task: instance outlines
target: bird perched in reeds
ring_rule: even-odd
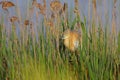
[[[71,51],[73,52],[77,50],[80,45],[82,46],[82,37],[80,33],[74,30],[68,30],[70,29],[66,30],[63,34],[62,40],[63,39],[64,40],[64,44],[66,48],[67,48]]]

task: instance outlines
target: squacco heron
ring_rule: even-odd
[[[63,34],[63,38],[62,39],[64,40],[64,44],[66,48],[67,48],[71,51],[73,52],[77,50],[80,44],[82,48],[82,37],[80,33],[76,31],[72,30],[68,30],[70,29],[66,30]]]

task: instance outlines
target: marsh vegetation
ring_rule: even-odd
[[[68,4],[64,2],[65,3],[61,3],[61,1],[57,0],[50,1],[50,3],[46,3],[46,0],[43,0],[42,3],[37,2],[37,0],[33,0],[29,2],[29,6],[27,8],[27,17],[23,19],[21,19],[20,11],[18,5],[10,1],[1,1],[0,4],[3,12],[6,16],[5,17],[1,17],[0,21],[0,80],[116,80],[120,79],[120,32],[116,30],[116,6],[117,0],[114,0],[113,5],[111,27],[112,25],[111,29],[108,24],[104,25],[103,25],[100,17],[97,13],[96,2],[96,0],[90,0],[91,2],[93,15],[90,22],[88,24],[85,15],[83,20],[82,18],[81,20],[81,15],[79,9],[79,0],[74,0],[74,2],[75,6],[73,10],[69,11],[68,8]],[[80,46],[77,48],[77,52],[72,52],[69,48],[65,47],[64,43],[61,37],[64,33],[64,31],[69,30],[67,29],[74,30],[80,32],[82,41],[80,44],[82,45],[82,49]],[[16,10],[16,15],[12,16],[11,17],[9,8],[13,8],[15,12]],[[8,19],[7,20],[9,24],[9,27],[6,27],[5,24],[4,19]],[[35,14],[36,18],[32,19]],[[73,16],[75,17],[70,17]]]

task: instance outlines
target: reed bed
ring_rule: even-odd
[[[85,16],[83,22],[81,19],[81,15],[79,9],[79,0],[74,0],[75,5],[76,5],[74,10],[72,11],[75,13],[68,13],[68,5],[67,3],[63,3],[63,4],[58,0],[51,1],[49,4],[49,9],[46,4],[46,0],[43,0],[43,4],[39,3],[35,0],[34,0],[29,4],[28,2],[29,8],[28,6],[27,11],[28,17],[23,20],[21,18],[19,9],[18,5],[8,1],[1,1],[0,3],[2,6],[3,12],[4,10],[6,15],[8,13],[9,18],[7,18],[10,24],[10,26],[9,31],[4,24],[4,19],[6,18],[1,19],[0,26],[0,80],[116,80],[120,79],[120,32],[116,32],[115,17],[115,5],[116,1],[114,1],[113,15],[112,24],[112,30],[109,29],[111,28],[107,25],[103,27],[103,25],[96,11],[96,0],[93,0],[91,4],[93,5],[93,14],[92,21],[88,24],[89,26],[88,27]],[[77,30],[81,32],[82,36],[82,48],[79,47],[77,52],[77,56],[75,52],[72,52],[64,46],[63,41],[61,37],[63,33],[66,29]],[[9,8],[10,8],[15,6],[15,10],[18,16],[10,16],[9,13]],[[36,15],[35,24],[31,19],[33,15]],[[74,15],[74,18],[71,18],[70,14]],[[98,25],[96,21],[96,17],[97,17],[98,23]],[[39,17],[41,20],[41,22],[39,22]],[[19,29],[18,31],[16,30]]]

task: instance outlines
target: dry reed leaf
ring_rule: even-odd
[[[61,10],[60,11],[60,15],[64,13],[65,13],[68,8],[68,4],[66,3],[65,2]]]
[[[53,12],[59,12],[62,8],[62,3],[61,5],[60,1],[53,1],[50,3],[50,7]]]
[[[9,1],[1,1],[0,4],[2,4],[2,8],[5,10],[8,10],[6,9],[14,6],[15,6],[15,4]]]
[[[64,3],[63,8],[63,12],[65,12],[67,10],[68,6],[68,4],[66,3]]]
[[[10,19],[10,22],[15,23],[13,22],[18,21],[18,17],[14,16],[13,15]]]

